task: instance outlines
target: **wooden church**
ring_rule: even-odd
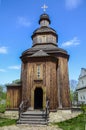
[[[7,101],[9,102],[7,105],[7,109],[11,110],[12,109],[18,109],[21,102],[24,101],[28,101],[29,103],[29,108],[33,110],[38,109],[44,109],[46,108],[46,104],[47,98],[49,101],[49,107],[51,111],[55,111],[60,108],[62,109],[69,108],[70,106],[70,94],[69,85],[68,66],[68,61],[69,57],[68,52],[58,47],[58,35],[54,29],[50,27],[50,24],[51,22],[48,14],[44,13],[40,16],[39,23],[39,28],[36,29],[33,33],[31,39],[32,37],[32,47],[23,52],[20,58],[21,58],[22,63],[21,68],[21,80],[20,84],[13,84],[7,85]]]

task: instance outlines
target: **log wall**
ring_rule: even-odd
[[[7,86],[7,109],[18,109],[21,101],[21,86],[16,86],[10,85],[12,86]]]

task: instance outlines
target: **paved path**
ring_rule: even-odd
[[[14,125],[10,126],[0,127],[0,130],[63,130],[59,128],[54,126],[33,126],[25,125],[21,125],[15,126],[17,125]]]

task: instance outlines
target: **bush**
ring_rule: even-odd
[[[85,115],[86,111],[86,104],[82,104],[81,107],[81,109]]]
[[[16,121],[16,119],[12,119],[2,118],[0,116],[0,127],[4,126],[8,126],[11,125],[16,124],[17,119]]]
[[[0,113],[1,113],[5,112],[6,106],[6,92],[4,91],[4,87],[0,85]]]
[[[6,104],[0,104],[0,113],[4,113],[6,108]]]

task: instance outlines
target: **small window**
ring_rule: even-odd
[[[37,77],[40,78],[40,65],[38,65],[37,68]]]
[[[83,94],[83,99],[85,99],[85,96]]]
[[[42,38],[40,36],[39,38],[39,43],[43,42],[42,41]]]
[[[43,43],[46,43],[46,37],[47,36],[43,35],[42,40]]]
[[[83,80],[82,79],[82,84],[84,84]]]

